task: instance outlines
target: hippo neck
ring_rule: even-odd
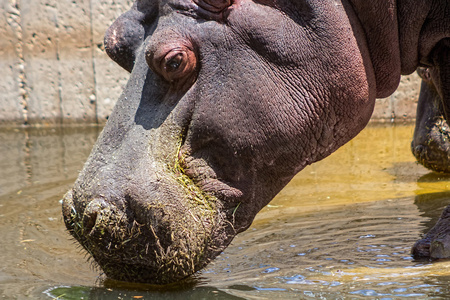
[[[349,0],[364,30],[376,78],[377,92],[377,98],[386,97],[393,93],[398,85],[401,74],[405,75],[413,73],[419,65],[432,65],[428,58],[438,42],[450,35],[450,26],[446,26],[450,12],[450,8],[438,0],[424,0],[410,1],[388,0],[383,1]]]
[[[448,16],[450,15],[450,8],[448,1],[436,0],[418,0],[414,1],[398,1],[397,12],[399,27],[399,36],[402,74],[409,74],[415,71],[419,65],[426,66],[433,66],[433,62],[429,58],[430,55],[440,41],[450,37],[450,21]]]
[[[377,98],[386,97],[393,93],[397,87],[399,83],[401,72],[401,65],[399,45],[398,26],[396,0],[377,1],[357,0],[349,0],[363,28],[376,78]]]

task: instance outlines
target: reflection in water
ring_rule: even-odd
[[[423,232],[428,232],[436,223],[445,207],[450,204],[450,191],[445,192],[439,192],[419,195],[415,197],[415,201],[414,202],[422,213],[421,216],[430,219],[427,221],[422,221],[426,228]]]
[[[97,273],[91,269],[80,250],[69,238],[62,223],[60,198],[72,184],[88,155],[99,132],[99,128],[66,128],[62,129],[0,129],[0,235],[2,239],[0,243],[0,295],[9,298],[29,295],[33,298],[50,286],[58,283],[75,284],[95,283]]]
[[[227,250],[210,268],[212,272],[218,274],[217,280],[223,276],[225,270],[232,270],[228,278],[230,285],[240,283],[266,290],[271,289],[282,289],[288,294],[295,292],[304,295],[305,290],[314,295],[331,293],[342,294],[370,290],[373,295],[406,296],[416,294],[417,278],[427,277],[434,271],[429,263],[413,262],[409,254],[410,248],[416,237],[413,233],[421,232],[422,227],[420,223],[421,219],[411,198],[404,198],[348,205],[343,209],[331,209],[296,217],[276,219],[238,238],[233,247]],[[405,289],[400,293],[399,288]]]
[[[86,259],[82,250],[69,238],[62,221],[60,199],[71,186],[88,155],[99,132],[98,128],[0,130],[0,227],[2,259],[0,263],[0,295],[7,298],[19,297],[71,299],[200,299],[309,298],[318,297],[335,299],[369,297],[382,298],[408,297],[412,298],[449,297],[450,262],[413,261],[409,253],[411,245],[433,225],[448,202],[450,178],[431,173],[415,163],[409,149],[413,128],[409,126],[376,126],[372,125],[359,136],[327,159],[305,169],[257,216],[251,228],[237,237],[230,246],[207,268],[183,284],[164,288],[144,285],[132,285],[104,280]]]
[[[151,298],[153,300],[182,300],[215,299],[226,299],[232,300],[245,299],[240,297],[234,296],[212,287],[203,287],[193,288],[189,290],[175,291],[153,291],[151,293],[137,290],[123,289],[117,288],[109,289],[93,287],[91,288],[79,286],[73,287],[63,287],[51,288],[43,293],[47,294],[50,298],[63,299],[95,299],[99,300],[108,299],[147,299]]]

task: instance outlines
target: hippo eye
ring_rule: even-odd
[[[183,63],[183,53],[177,53],[173,56],[168,58],[165,63],[165,68],[167,72],[175,72]]]
[[[170,47],[168,51],[163,51],[168,47],[164,47],[146,59],[154,71],[166,79],[167,81],[172,83],[186,80],[193,77],[192,75],[195,73],[197,62],[196,56],[192,48],[185,45],[178,45],[175,47],[171,47],[168,45]]]

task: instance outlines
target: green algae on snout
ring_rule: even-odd
[[[166,167],[157,170],[167,183],[174,187],[176,193],[181,196],[174,198],[169,194],[154,194],[144,201],[132,205],[126,200],[123,207],[112,203],[103,205],[83,196],[74,197],[79,205],[74,205],[72,195],[66,197],[65,210],[65,220],[67,227],[74,238],[80,242],[83,247],[105,273],[107,277],[117,280],[165,284],[183,279],[199,270],[219,253],[228,243],[228,232],[231,227],[221,207],[221,202],[215,197],[202,191],[186,173],[184,167],[184,157],[180,156],[181,141],[173,154],[166,159]],[[87,215],[92,210],[95,216]],[[76,211],[76,206],[81,211]]]
[[[167,164],[167,170],[176,183],[177,188],[181,189],[185,201],[179,205],[185,207],[184,215],[179,215],[173,216],[172,221],[176,223],[178,230],[182,231],[177,234],[179,238],[177,241],[178,245],[177,256],[170,257],[164,254],[159,256],[159,262],[164,265],[184,265],[179,260],[181,257],[184,261],[186,275],[192,274],[210,261],[222,248],[228,244],[229,236],[225,233],[234,226],[226,219],[225,213],[222,210],[221,202],[216,197],[205,192],[185,173],[185,155],[181,155],[181,148],[182,144],[180,139],[177,146],[177,151],[171,160]],[[185,262],[189,262],[187,267]]]
[[[186,175],[184,167],[185,165],[185,159],[186,155],[180,155],[181,148],[182,144],[180,139],[177,149],[176,154],[172,162],[168,164],[168,169],[172,174],[177,183],[181,186],[188,198],[192,205],[201,206],[208,210],[212,211],[216,211],[217,207],[216,206],[218,199],[215,197],[201,190],[190,177]]]

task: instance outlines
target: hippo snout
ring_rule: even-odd
[[[165,284],[181,280],[197,271],[218,255],[234,236],[233,230],[222,211],[220,203],[209,197],[204,199],[187,197],[180,200],[177,196],[169,193],[148,195],[145,200],[128,195],[120,199],[107,199],[100,197],[84,198],[78,195],[75,187],[65,195],[63,202],[63,216],[67,228],[76,240],[78,240],[104,272],[107,277],[117,280],[136,282],[151,282],[155,284]]]
[[[433,171],[446,173],[450,172],[450,150],[449,128],[446,121],[441,117],[428,119],[427,121],[426,132],[424,129],[420,130],[416,130],[411,146],[412,153],[420,164]]]
[[[450,172],[450,158],[448,150],[443,147],[448,142],[444,142],[439,144],[432,141],[428,141],[428,145],[424,144],[414,145],[414,141],[411,147],[412,153],[420,164],[427,168],[436,172],[441,172],[446,173]]]

